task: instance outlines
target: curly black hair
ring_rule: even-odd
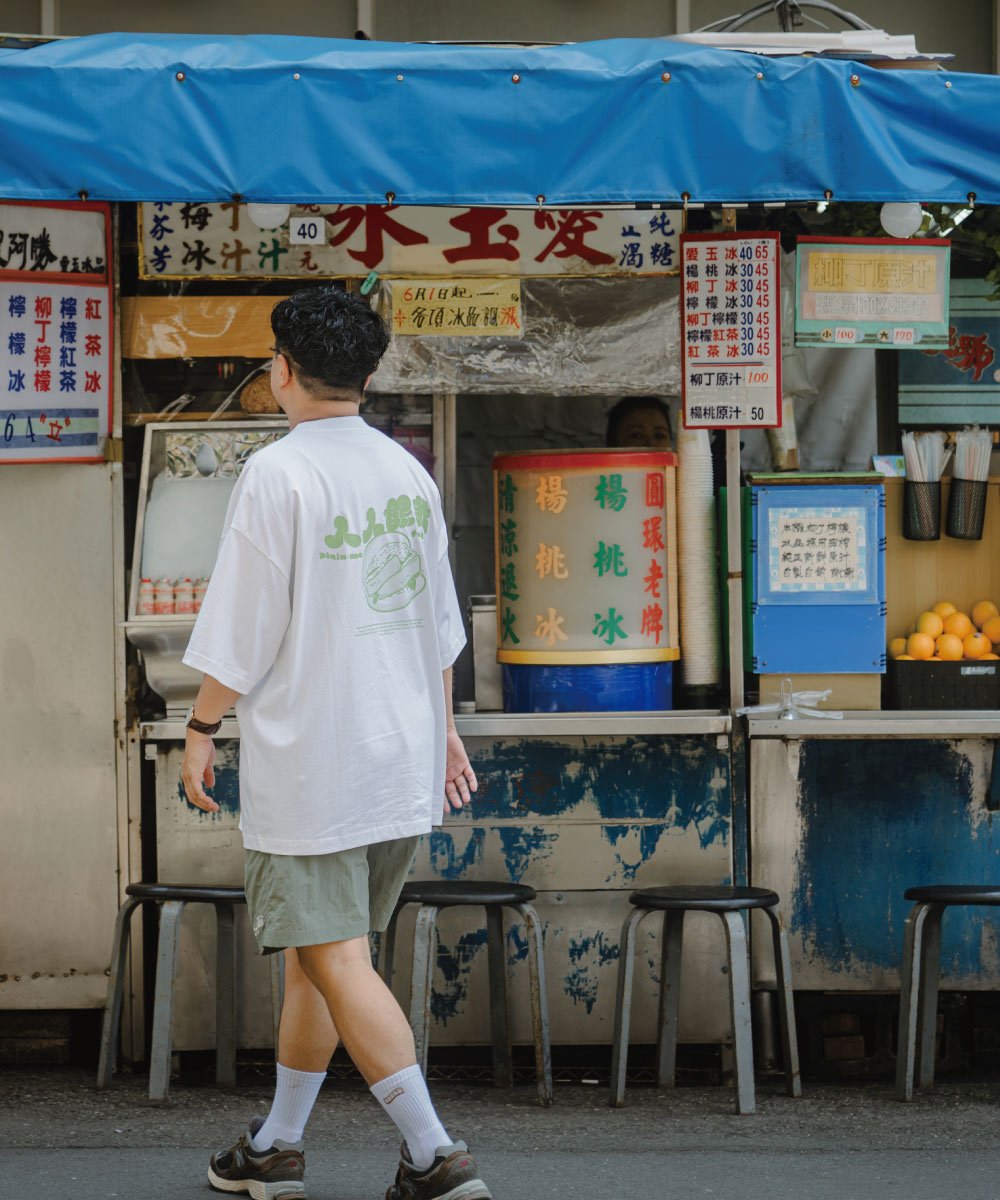
[[[360,295],[328,285],[299,290],[276,304],[271,313],[271,325],[277,350],[286,357],[304,389],[316,395],[335,390],[347,390],[360,394],[367,379],[377,367],[389,343],[389,332],[385,322]]]

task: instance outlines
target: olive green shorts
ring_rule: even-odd
[[[290,947],[318,945],[351,939],[386,930],[414,858],[419,837],[409,837],[327,854],[308,856],[277,855],[253,850],[245,851],[245,890],[251,926],[260,954],[268,954]]]

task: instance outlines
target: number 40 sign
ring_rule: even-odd
[[[781,423],[780,245],[778,233],[697,233],[681,235],[681,283],[680,302],[683,416],[685,428],[715,428],[778,427]]]

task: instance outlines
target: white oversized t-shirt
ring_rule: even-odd
[[[446,741],[442,671],[453,663],[466,640],[447,553],[448,537],[436,485],[412,455],[356,416],[301,422],[284,439],[254,454],[233,491],[215,569],[183,662],[239,692],[241,829],[246,848],[287,855],[321,854],[423,833],[442,820]]]

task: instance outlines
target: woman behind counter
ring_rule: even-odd
[[[625,397],[613,406],[607,416],[606,446],[614,448],[637,447],[660,450],[671,450],[672,444],[669,411],[666,404],[655,396]]]

